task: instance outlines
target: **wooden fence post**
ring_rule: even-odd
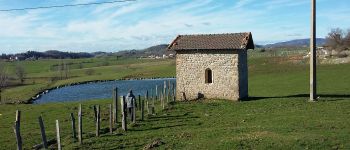
[[[149,97],[149,93],[147,89],[146,92],[146,96],[145,94],[147,100]]]
[[[43,144],[43,147],[46,149],[48,149],[48,146],[46,136],[44,124],[41,116],[38,117],[40,118],[38,118],[41,131],[42,140]]]
[[[149,116],[150,113],[148,100],[147,99],[146,104],[147,113]]]
[[[159,96],[160,100],[160,105],[162,108],[163,104],[162,93],[160,93],[160,98]]]
[[[96,123],[97,119],[97,110],[96,105],[93,106],[94,114],[94,120]]]
[[[76,133],[75,120],[73,113],[70,114],[70,115],[72,123],[71,122],[72,127],[72,131],[73,141],[75,142],[77,138],[76,137]]]
[[[20,121],[21,115],[21,111],[17,110],[16,111],[16,120],[14,120],[18,122],[19,130],[20,128]]]
[[[17,150],[22,150],[22,139],[20,133],[20,125],[19,121],[15,121],[14,130],[14,131],[16,138],[17,146]]]
[[[165,92],[163,96],[162,94],[163,102],[163,107],[162,105],[164,111],[165,108],[165,102],[166,104],[165,99],[165,95],[166,97]]]
[[[82,126],[82,106],[80,103],[79,105],[78,120],[78,139],[80,144],[82,144],[82,139],[83,141],[82,134],[83,131]]]
[[[141,104],[141,119],[143,122],[144,118],[144,100],[144,99],[140,101],[142,101]],[[145,97],[146,100],[148,92],[148,90]]]
[[[155,99],[158,100],[158,85],[156,85],[155,94]],[[153,96],[153,93],[152,94]]]
[[[154,115],[155,115],[155,106],[152,106],[151,109],[151,114]]]
[[[139,110],[138,108],[139,112],[141,109],[141,95],[138,95],[138,106]]]
[[[56,120],[56,127],[57,141],[58,150],[61,150],[61,142],[60,135],[59,122],[60,121]]]
[[[132,117],[132,122],[135,123],[136,123],[136,104],[135,106],[136,102],[136,98],[135,98],[132,104],[133,104],[132,114],[131,119]]]
[[[165,95],[166,95],[166,88],[167,88],[166,81],[164,81],[164,88],[163,88],[163,93],[162,94],[163,94],[163,96],[165,98]],[[165,99],[164,99],[165,100]]]
[[[153,96],[153,89],[151,89],[151,95],[152,95],[150,99],[152,100],[152,105],[155,105],[155,101],[157,100],[157,96]],[[158,92],[156,91],[155,91],[156,93]]]
[[[20,150],[22,149],[22,140],[20,132],[20,123],[21,125],[20,121],[21,115],[21,111],[17,110],[16,111],[16,117],[15,121],[14,130],[16,137],[17,145],[17,149]]]
[[[109,125],[110,132],[112,135],[113,131],[113,107],[112,106],[114,105],[110,104],[109,105],[109,122],[110,120]]]
[[[100,105],[97,105],[97,109],[96,120],[96,135],[97,137],[100,136]]]
[[[173,84],[173,90],[172,90],[174,98],[175,99],[176,95],[176,87],[174,82]],[[175,101],[175,100],[174,100],[174,101]]]
[[[127,131],[127,119],[126,113],[125,109],[126,111],[125,106],[125,96],[121,96],[121,100],[122,114],[122,129],[125,131]]]
[[[167,104],[169,101],[170,91],[171,87],[170,80],[168,80],[168,84],[167,93]]]
[[[113,103],[114,107],[113,112],[113,119],[115,126],[116,127],[117,127],[118,117],[117,113],[118,115],[118,90],[117,86],[114,90],[113,99],[114,97]]]

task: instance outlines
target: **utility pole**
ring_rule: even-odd
[[[311,0],[311,29],[310,48],[310,101],[315,101],[317,96],[316,91],[317,91],[316,88],[316,0]]]

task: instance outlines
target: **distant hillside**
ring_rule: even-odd
[[[286,47],[305,47],[309,46],[310,42],[310,39],[296,39],[294,40],[287,41],[283,42],[280,42],[272,44],[268,44],[263,47],[269,48],[273,48]],[[321,46],[324,45],[326,40],[323,38],[317,38],[316,40],[316,44],[317,46]]]
[[[94,57],[94,55],[90,53],[84,52],[64,52],[56,50],[47,50],[49,51],[42,52],[32,51],[28,51],[24,53],[12,54],[7,54],[9,55],[3,54],[0,57],[2,59],[21,60],[32,59],[30,60],[41,59],[64,59],[71,58],[69,59],[85,58],[89,58]]]
[[[151,46],[151,47],[140,50],[128,50],[120,51],[113,54],[118,56],[125,57],[147,57],[152,55],[159,56],[161,57],[164,54],[169,55],[167,54],[176,53],[172,51],[168,51],[167,48],[168,44],[159,44],[161,45]]]

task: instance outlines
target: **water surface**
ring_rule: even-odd
[[[34,104],[39,104],[53,102],[79,101],[97,99],[112,98],[113,88],[117,87],[119,96],[127,94],[130,89],[134,90],[133,91],[134,95],[140,95],[144,96],[146,94],[146,90],[150,90],[154,91],[157,84],[160,91],[161,85],[163,88],[164,81],[168,82],[169,80],[171,84],[177,81],[173,78],[167,78],[165,79],[157,79],[135,80],[123,80],[113,81],[101,82],[69,86],[64,87],[52,90],[49,92],[43,95],[38,99],[34,101]]]

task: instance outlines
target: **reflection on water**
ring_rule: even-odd
[[[158,79],[136,80],[125,80],[113,81],[94,83],[77,85],[64,87],[57,89],[55,89],[46,94],[42,96],[33,103],[38,104],[53,102],[77,101],[85,100],[98,99],[108,98],[112,98],[113,88],[117,87],[119,96],[127,94],[130,89],[132,89],[135,95],[140,95],[144,96],[146,94],[146,90],[151,90],[155,91],[156,84],[159,91],[163,85],[165,80],[168,83],[169,80],[171,84],[177,81],[173,78],[168,78],[166,79]]]

